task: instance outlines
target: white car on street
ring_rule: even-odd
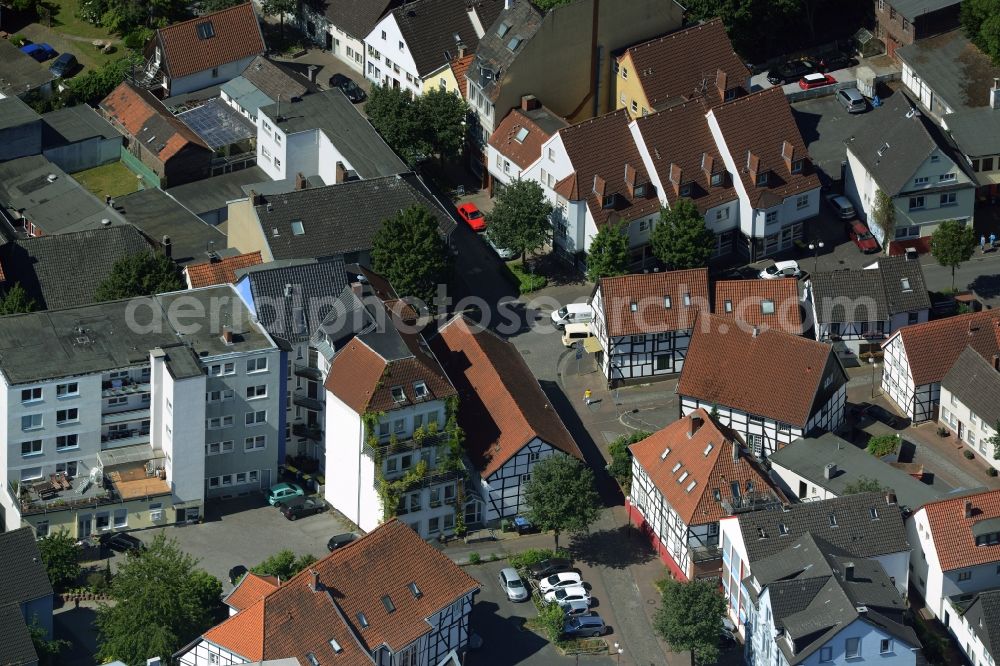
[[[543,595],[545,602],[555,602],[561,604],[569,602],[582,600],[591,603],[591,596],[589,591],[581,585],[570,586],[570,587],[554,589]]]
[[[573,572],[563,572],[551,575],[539,581],[539,589],[540,593],[545,594],[552,590],[566,587],[582,585],[582,579],[579,573]]]
[[[796,261],[792,260],[774,262],[772,266],[767,267],[759,273],[759,277],[763,279],[772,279],[788,277],[798,278],[802,275],[801,271]]]

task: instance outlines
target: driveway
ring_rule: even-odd
[[[793,117],[806,144],[809,155],[814,165],[833,181],[841,181],[841,165],[846,159],[846,142],[855,132],[855,128],[870,120],[870,115],[879,113],[880,109],[873,109],[861,114],[849,114],[833,95],[829,95],[791,103]]]
[[[307,49],[304,55],[296,58],[275,57],[275,59],[309,79],[310,71],[315,72],[315,82],[322,89],[327,89],[329,80],[335,73],[343,74],[354,80],[366,93],[370,92],[371,84],[362,73],[353,69],[330,53],[317,48]]]

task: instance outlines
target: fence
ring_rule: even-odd
[[[142,177],[148,187],[157,189],[160,185],[160,180],[159,176],[144,164],[123,145],[121,148],[121,162],[130,170],[138,176]]]
[[[837,83],[808,90],[796,90],[790,93],[786,93],[786,97],[789,102],[793,102],[816,98],[834,94],[840,90],[857,87],[857,79],[843,81],[838,81]],[[893,72],[875,77],[875,89],[881,83],[885,83],[892,81],[901,80],[901,72]]]

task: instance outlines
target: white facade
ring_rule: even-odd
[[[355,169],[321,129],[312,129],[290,133],[284,132],[273,119],[260,110],[257,119],[257,163],[272,180],[280,181],[300,173],[307,178],[317,174],[327,186],[338,183],[336,166],[340,163],[347,172]]]
[[[940,383],[936,382],[915,386],[902,338],[897,331],[883,346],[883,370],[881,382],[881,388],[885,395],[896,404],[900,411],[915,423],[935,419],[936,410],[940,403]]]
[[[151,372],[152,400],[150,415],[152,448],[164,451],[167,476],[171,480],[172,500],[175,506],[195,508],[195,515],[205,496],[205,464],[206,458],[203,446],[205,441],[206,377],[202,375],[176,380],[169,371],[164,355],[155,349],[151,356]]]
[[[409,90],[416,97],[422,93],[422,81],[409,47],[406,43],[393,14],[389,13],[378,23],[365,39],[367,50],[365,73],[366,78],[376,84]]]
[[[984,462],[995,469],[1000,470],[1000,460],[994,459],[994,450],[989,440],[997,434],[993,424],[987,422],[958,399],[958,397],[942,385],[940,389],[940,412],[938,418],[939,424],[948,428],[957,440],[965,444]]]
[[[538,462],[554,455],[564,455],[536,436],[511,458],[498,470],[481,482],[481,488],[486,504],[484,514],[477,520],[470,520],[466,514],[466,524],[490,522],[504,518],[511,518],[525,511],[523,488],[529,479],[533,468]]]
[[[164,70],[162,84],[167,97],[180,95],[210,87],[223,84],[239,76],[256,56],[256,54],[246,58],[219,66],[215,68],[209,68],[186,76],[170,79]]]
[[[953,618],[949,623],[948,628],[957,643],[973,666],[993,666],[996,660],[979,637],[976,630],[988,635],[989,629],[981,625],[974,627],[966,615],[952,604],[952,610],[951,614]],[[982,610],[980,609],[980,624],[982,621]],[[975,603],[981,603],[978,599]]]
[[[363,75],[365,61],[363,36],[356,37],[348,33],[342,28],[332,23],[324,14],[315,12],[307,3],[301,6],[301,18],[300,25],[311,38],[315,42],[353,70]]]

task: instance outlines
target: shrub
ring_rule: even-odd
[[[555,643],[561,638],[565,620],[565,616],[561,607],[557,603],[551,602],[539,608],[538,616],[536,621],[539,628],[543,630],[551,642]]]
[[[108,582],[104,573],[105,572],[92,572],[86,576],[86,586],[89,591],[95,594],[100,594],[106,591],[108,587]]]
[[[547,279],[543,276],[533,273],[527,272],[521,262],[510,262],[508,267],[518,282],[519,294],[525,294],[543,288],[547,285]]]
[[[866,450],[874,456],[879,457],[890,455],[898,451],[900,444],[900,439],[898,435],[885,435],[873,437],[869,440]]]
[[[527,568],[544,560],[556,557],[568,557],[568,552],[564,550],[555,551],[548,549],[530,549],[521,553],[509,555],[508,560],[511,566],[517,569]]]
[[[481,557],[478,553],[474,552],[469,555],[468,560],[470,564],[476,565],[481,563]]]
[[[495,562],[499,560],[500,558],[498,554],[494,553],[493,552],[490,556],[490,560],[491,562]]]
[[[949,431],[946,427],[942,426],[940,426],[936,429],[936,433],[941,437],[946,437],[949,435]]]
[[[974,459],[974,454],[971,450],[966,449],[964,450],[963,451],[963,455],[966,459],[970,460]]]
[[[646,438],[652,434],[645,431],[637,431],[633,433],[622,435],[611,442],[608,449],[611,459],[607,467],[608,472],[616,481],[621,488],[624,494],[628,494],[630,490],[632,470],[632,456],[627,447]]]

